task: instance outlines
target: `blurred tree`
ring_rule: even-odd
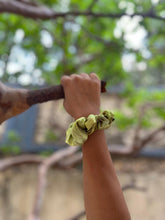
[[[48,1],[42,0],[12,0],[4,1],[0,0],[0,41],[1,45],[0,50],[0,73],[1,81],[5,82],[18,83],[25,85],[39,85],[45,83],[54,84],[59,82],[62,75],[83,72],[96,72],[102,80],[106,80],[109,84],[124,88],[124,94],[127,98],[127,105],[132,108],[133,114],[131,118],[117,112],[116,113],[120,119],[118,124],[120,128],[124,127],[131,126],[137,123],[137,109],[139,105],[143,105],[147,101],[164,101],[164,91],[149,92],[143,87],[163,86],[165,82],[165,65],[164,61],[165,53],[165,31],[163,27],[165,20],[165,4],[163,0],[131,0],[127,1],[121,0],[115,0],[111,1],[105,0],[91,0],[87,1],[69,0],[52,0]],[[164,120],[165,110],[155,109],[153,117],[155,117],[155,113]],[[152,117],[148,116],[142,124],[145,126],[153,126],[149,121]],[[135,90],[140,87],[143,90]]]
[[[164,52],[163,48],[165,44],[163,24],[165,20],[165,5],[164,1],[156,0],[149,0],[145,1],[133,0],[125,1],[121,0],[105,1],[93,0],[88,1],[66,0],[52,0],[48,1],[42,0],[23,0],[19,1],[15,0],[10,0],[6,1],[0,1],[0,40],[1,44],[0,53],[0,75],[2,81],[17,82],[27,84],[40,84],[44,82],[52,83],[57,83],[63,74],[67,74],[85,72],[89,73],[93,71],[99,74],[101,78],[115,85],[122,85],[129,80],[136,85],[160,85],[165,82],[164,65]]]

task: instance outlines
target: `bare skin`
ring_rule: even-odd
[[[83,177],[84,195],[85,205],[87,220],[131,220],[130,216],[118,179],[116,175],[110,155],[108,149],[103,129],[100,131],[95,131],[82,146],[83,158]],[[63,76],[61,80],[61,84],[63,85],[65,94],[64,106],[67,112],[75,119],[84,116],[86,117],[90,114],[100,114],[100,81],[97,76],[97,75],[93,73],[89,75],[85,73],[79,75]]]

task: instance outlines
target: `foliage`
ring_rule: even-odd
[[[41,151],[40,154],[41,156],[46,157],[47,157],[53,154],[54,151],[52,150],[53,151],[49,150],[45,151],[47,150],[43,151]]]
[[[151,92],[151,88],[163,86],[165,82],[165,64],[164,60],[165,54],[165,39],[164,20],[155,18],[155,16],[165,18],[165,5],[163,1],[157,0],[148,0],[144,1],[138,0],[115,0],[111,1],[105,0],[91,0],[87,1],[69,0],[52,0],[48,1],[42,0],[36,1],[58,12],[90,12],[115,15],[121,15],[116,18],[112,16],[107,17],[101,16],[97,17],[93,16],[74,16],[60,17],[45,20],[28,18],[14,14],[0,13],[0,72],[1,80],[6,82],[27,84],[41,84],[45,82],[51,84],[59,83],[62,75],[67,74],[86,72],[96,72],[102,80],[106,80],[110,86],[121,86],[125,89],[123,95],[127,100],[127,106],[132,109],[132,115],[125,116],[120,112],[116,112],[119,128],[123,129],[137,124],[138,116],[137,109],[146,102],[153,101],[153,102],[164,101],[165,94],[161,91]],[[152,117],[157,116],[163,121],[165,117],[164,109],[160,108],[153,108],[152,113],[148,110],[142,122],[143,126],[149,127],[153,125]],[[48,132],[47,137],[50,141],[56,139],[55,135]],[[148,17],[144,16],[148,13]]]
[[[140,90],[132,88],[128,86],[128,88],[124,91],[122,95],[126,100],[126,104],[125,109],[130,109],[129,113],[125,114],[124,112],[119,111],[115,111],[116,120],[116,124],[119,129],[124,130],[134,127],[140,122],[142,128],[152,128],[160,126],[165,120],[165,112],[164,103],[165,91],[151,91],[144,89],[140,89]],[[142,114],[142,120],[141,118],[140,120],[141,116]]]
[[[4,14],[0,14],[0,39],[1,45],[0,52],[1,80],[5,81],[31,83],[42,83],[43,79],[49,83],[58,83],[62,74],[67,74],[85,72],[95,72],[99,74],[102,79],[106,80],[111,84],[117,85],[122,84],[129,79],[134,83],[143,84],[144,80],[138,77],[138,81],[136,75],[143,76],[147,85],[161,84],[165,82],[164,69],[164,51],[162,47],[165,43],[164,35],[165,31],[162,27],[164,21],[149,19],[144,19],[139,16],[131,18],[124,16],[118,19],[100,17],[98,18],[93,17],[77,16],[60,17],[53,20],[35,20],[12,14]],[[159,3],[159,1],[123,1],[119,0],[115,1],[79,1],[75,0],[59,1],[48,1],[40,0],[39,2],[59,12],[74,11],[86,11],[90,8],[93,12],[116,13],[144,13],[154,8],[158,16],[164,13],[164,3]],[[136,65],[143,63],[145,67],[142,71],[137,68],[131,70],[131,73],[124,69],[122,63],[123,56],[129,54],[134,55]],[[140,33],[139,31],[146,33],[139,47],[135,40],[132,47],[128,38],[132,32],[135,36]]]
[[[4,155],[11,155],[11,154],[15,155],[20,153],[21,151],[19,144],[18,144],[20,140],[20,136],[14,131],[12,130],[8,132],[7,137],[7,141],[2,145],[0,149],[0,153],[2,153]]]
[[[55,134],[56,133],[51,130],[48,130],[46,133],[45,137],[45,141],[48,142],[54,142],[58,140],[58,136]]]

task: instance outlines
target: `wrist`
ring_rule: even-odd
[[[93,110],[89,111],[85,111],[75,115],[74,118],[76,120],[82,117],[86,117],[86,118],[91,114],[96,115],[100,114],[100,110]]]

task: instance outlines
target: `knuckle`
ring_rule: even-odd
[[[70,77],[68,76],[64,76],[66,75],[62,76],[61,80],[61,84],[64,86],[68,85],[68,84],[70,81]]]
[[[92,72],[91,71],[90,75],[95,75],[96,77],[96,73]]]
[[[96,73],[93,72],[89,75],[92,76],[97,77]]]
[[[96,87],[100,87],[100,82],[97,80],[93,80],[93,83]]]
[[[69,76],[72,78],[73,78],[78,74],[74,73]]]
[[[99,89],[101,85],[100,86],[100,81],[97,79],[93,79],[93,85],[94,87]]]
[[[81,80],[81,76],[76,74],[72,74],[72,78],[74,82],[80,82]]]
[[[99,78],[96,73],[92,72],[90,75],[91,78],[94,79],[99,80]]]
[[[86,73],[81,73],[80,76],[82,76],[84,78],[89,78],[89,75]]]

